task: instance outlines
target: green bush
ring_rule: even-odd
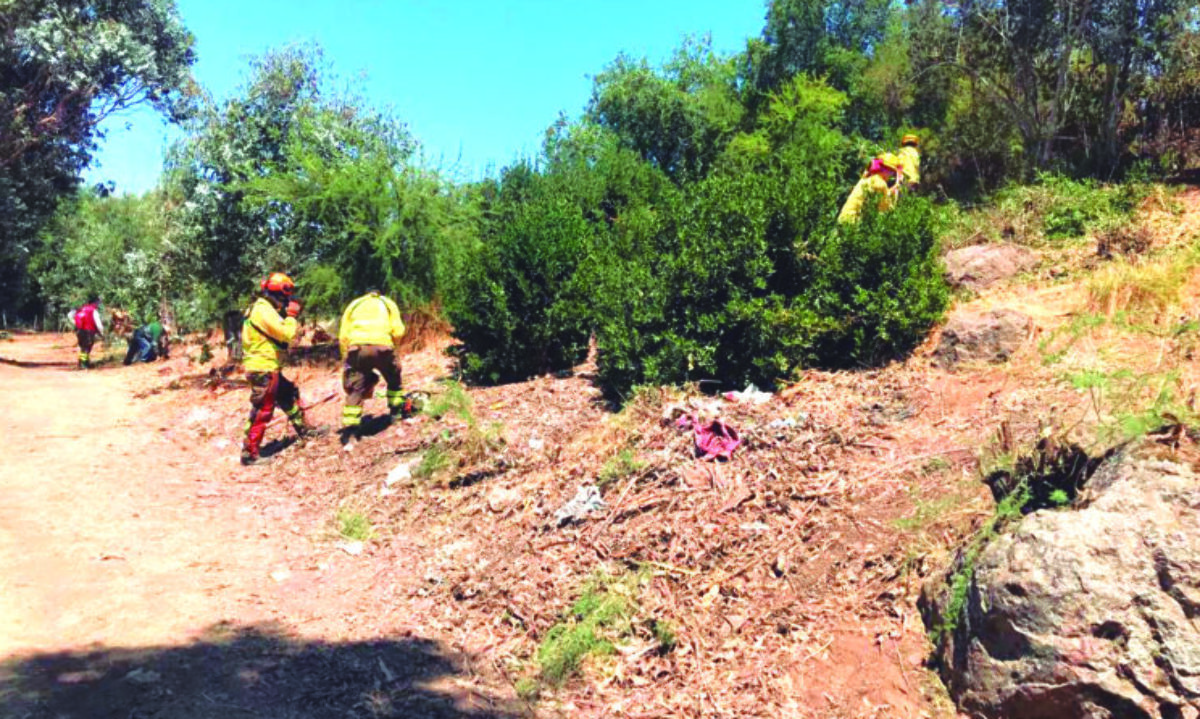
[[[940,320],[949,299],[937,250],[931,203],[919,197],[905,197],[894,211],[880,214],[867,207],[860,224],[842,226],[826,238],[817,253],[811,286],[798,298],[810,364],[827,366],[855,366],[874,365],[905,354],[923,339],[931,326]]]
[[[461,292],[449,308],[457,339],[462,341],[461,370],[471,380],[493,383],[522,379],[540,372],[569,368],[585,357],[588,340],[587,319],[575,310],[567,293],[591,230],[577,203],[547,187],[539,187],[531,201],[504,208],[510,214],[465,270]]]
[[[567,367],[583,358],[589,334],[597,339],[599,383],[611,397],[621,397],[638,384],[672,384],[708,379],[739,386],[751,382],[767,387],[805,365],[871,365],[907,352],[940,316],[948,298],[935,253],[932,209],[927,201],[907,196],[896,211],[881,217],[869,210],[858,226],[838,226],[835,217],[850,188],[846,175],[854,145],[837,129],[846,98],[820,81],[798,76],[772,97],[749,130],[733,135],[704,177],[671,176],[650,153],[640,154],[614,139],[611,130],[584,123],[551,131],[543,172],[519,164],[487,191],[482,256],[466,273],[463,294],[452,313],[467,377],[495,383]]]
[[[926,200],[907,196],[893,213],[880,214],[868,209],[858,226],[838,226],[834,220],[846,186],[809,168],[829,158],[797,151],[777,172],[715,174],[693,188],[673,221],[661,222],[634,241],[602,255],[610,259],[598,276],[594,323],[599,351],[599,378],[607,391],[620,396],[637,384],[666,384],[711,379],[738,386],[751,382],[768,387],[804,366],[869,366],[907,353],[942,315],[948,295],[937,258],[932,208]]]

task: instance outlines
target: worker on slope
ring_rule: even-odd
[[[136,361],[149,362],[158,359],[166,359],[169,355],[169,328],[156,320],[134,330],[129,340],[127,353],[123,364],[127,366]]]
[[[903,175],[902,179],[906,190],[915,190],[920,182],[920,170],[921,158],[919,150],[919,137],[914,134],[905,134],[901,141],[901,148],[897,154],[902,163]]]
[[[245,313],[241,342],[243,347],[246,376],[251,388],[251,412],[247,423],[241,458],[242,465],[262,463],[259,453],[267,425],[277,404],[283,410],[301,440],[319,436],[323,430],[307,425],[300,403],[299,391],[295,384],[282,375],[281,364],[289,343],[296,337],[301,306],[294,298],[294,283],[286,274],[273,273],[261,283],[261,295]]]
[[[88,298],[86,303],[70,315],[72,321],[76,331],[76,335],[79,348],[78,365],[79,369],[87,369],[91,367],[90,354],[97,338],[103,334],[104,328],[98,307],[99,303],[99,295],[92,293]]]
[[[346,446],[359,438],[363,414],[363,401],[372,394],[380,375],[386,383],[388,408],[393,417],[407,418],[413,412],[412,402],[405,397],[402,390],[402,374],[396,358],[395,345],[404,335],[406,330],[399,309],[395,303],[374,289],[353,301],[345,309],[339,327],[339,346],[344,363],[343,384],[346,396],[342,414],[341,442]]]
[[[910,134],[903,137],[901,150],[896,153],[885,153],[874,158],[848,197],[837,218],[839,223],[856,223],[868,196],[879,195],[878,207],[881,212],[893,209],[901,190],[914,188],[919,181],[920,171],[919,138]]]

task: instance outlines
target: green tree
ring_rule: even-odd
[[[0,226],[0,300],[6,307],[31,298],[24,271],[38,230],[54,211],[58,198],[74,193],[81,170],[89,163],[102,122],[116,113],[147,103],[175,121],[189,113],[193,85],[189,69],[194,62],[193,39],[181,23],[173,0],[0,0],[0,215],[6,219]]]
[[[652,68],[646,60],[635,61],[622,55],[596,77],[586,116],[588,120],[613,131],[625,144],[678,182],[703,177],[728,141],[741,127],[744,110],[737,93],[735,63],[712,52],[710,39],[688,39],[667,63],[659,69]]]

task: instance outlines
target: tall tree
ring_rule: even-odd
[[[24,288],[24,269],[31,244],[42,224],[50,217],[59,198],[74,191],[80,173],[90,160],[102,121],[114,114],[147,103],[175,120],[188,113],[192,93],[193,38],[181,22],[173,0],[0,0],[0,218],[0,267],[0,304],[15,303]]]

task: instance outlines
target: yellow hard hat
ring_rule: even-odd
[[[919,137],[915,134],[906,134],[902,137],[901,142],[902,146],[908,145],[919,146]]]

